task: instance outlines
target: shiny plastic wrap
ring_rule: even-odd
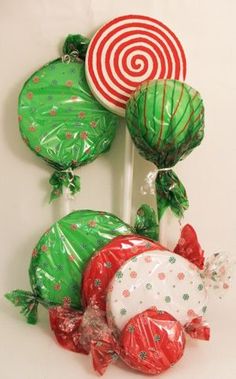
[[[50,179],[50,183],[53,187],[50,200],[57,198],[63,192],[63,186],[68,187],[73,195],[80,189],[79,177],[73,174],[73,169],[91,162],[101,154],[108,150],[115,136],[116,129],[119,123],[119,118],[102,107],[98,101],[92,95],[86,81],[84,62],[72,57],[65,61],[58,59],[47,64],[33,74],[24,85],[19,97],[18,110],[20,131],[24,140],[32,151],[57,170]],[[65,49],[69,48],[66,44]]]
[[[79,58],[84,60],[86,55],[87,50],[90,40],[82,35],[79,34],[75,35],[70,35],[72,34],[68,35],[64,43],[63,48],[63,52],[65,55],[69,55],[68,59],[72,55],[77,55]]]
[[[172,366],[182,357],[185,346],[185,336],[183,327],[181,325],[176,319],[166,312],[159,311],[154,307],[136,315],[129,320],[122,331],[120,339],[121,356],[125,363],[134,369],[146,374],[157,375]]]
[[[199,280],[204,279],[204,270],[200,271],[197,266],[202,267],[204,256],[195,231],[189,224],[182,229],[180,238],[176,248],[178,255],[165,250],[159,244],[159,250],[142,253],[147,244],[153,247],[158,244],[139,236],[131,235],[116,237],[95,255],[93,256],[84,272],[82,290],[85,306],[84,314],[70,308],[57,307],[49,310],[51,326],[59,343],[64,347],[73,351],[91,353],[94,368],[99,374],[103,374],[110,363],[114,362],[119,356],[129,366],[143,373],[150,374],[158,374],[165,370],[179,360],[183,354],[185,343],[185,333],[194,339],[209,340],[210,336],[210,328],[202,316],[197,314],[195,306],[200,307],[202,299],[205,295],[205,290]],[[118,292],[114,302],[127,301],[137,289],[142,288],[146,277],[144,292],[145,297],[137,296],[133,303],[119,310],[118,318],[128,317],[119,329],[116,324],[116,319],[110,309],[105,313],[105,306],[104,302],[106,294],[108,303],[111,299],[110,291],[105,291],[110,280],[109,290]],[[130,290],[122,287],[122,281],[126,279],[125,265],[128,267],[127,274],[130,278]],[[114,287],[116,281],[121,288],[117,291]],[[139,264],[138,259],[143,256],[144,260]],[[176,311],[176,317],[170,313]],[[202,314],[207,309],[202,307]],[[169,295],[164,294],[167,289]],[[167,261],[162,257],[166,255]],[[181,299],[182,290],[184,294]]]
[[[235,260],[230,259],[226,253],[216,253],[210,256],[206,259],[205,268],[202,276],[204,280],[205,286],[209,292],[209,290],[214,290],[221,299],[224,294],[226,290],[229,289],[231,280],[232,274],[235,268]]]
[[[126,109],[126,120],[131,136],[141,155],[148,160],[154,163],[158,169],[158,173],[156,179],[156,188],[158,215],[160,220],[167,207],[170,207],[177,217],[182,217],[184,210],[188,208],[188,201],[185,188],[172,169],[179,161],[183,159],[197,146],[201,143],[204,133],[204,111],[203,102],[198,92],[186,84],[175,80],[158,80],[144,83],[135,91],[128,101]]]
[[[158,240],[159,228],[159,226],[157,220],[156,212],[150,206],[146,204],[142,204],[139,208],[137,212],[135,223],[135,228],[137,233],[146,237],[150,238],[154,240]]]
[[[197,317],[190,322],[186,324],[185,324],[184,328],[186,333],[192,338],[201,340],[208,341],[210,338],[210,328],[207,322],[201,317]]]
[[[73,310],[69,307],[57,306],[59,307],[49,308],[49,316],[51,328],[54,332],[57,340],[60,345],[69,350],[79,353],[88,354],[87,349],[86,351],[80,343],[81,334],[80,329],[83,317],[83,313],[79,311]]]
[[[111,330],[108,326],[106,321],[105,312],[101,310],[96,306],[88,306],[83,314],[70,308],[56,307],[49,309],[49,316],[51,327],[55,334],[58,343],[65,348],[75,352],[87,354],[91,353],[94,368],[101,376],[105,371],[108,365],[117,359],[120,352],[119,343],[115,338]]]
[[[216,293],[220,299],[225,294],[226,290],[230,287],[230,283],[231,279],[235,266],[236,261],[230,259],[226,253],[221,252],[215,253],[211,255],[206,258],[204,256],[204,251],[201,247],[195,229],[190,225],[188,224],[183,227],[181,231],[181,235],[177,244],[174,250],[175,253],[180,255],[188,260],[197,266],[201,270],[202,270],[200,274],[204,282],[204,286],[208,292],[212,291]]]
[[[188,260],[194,264],[201,270],[204,268],[204,252],[201,247],[198,240],[197,235],[194,229],[191,225],[187,224],[182,228],[180,238],[174,250],[175,253],[180,255]]]
[[[88,307],[85,311],[82,322],[80,328],[81,335],[80,342],[87,352],[91,352],[93,362],[93,366],[96,371],[100,374],[104,373],[108,365],[117,359],[119,351],[120,351],[118,342],[115,338],[112,331],[107,324],[106,319],[105,312],[101,310],[96,306]]]
[[[122,221],[117,217],[109,213],[89,210],[79,210],[71,213],[54,224],[40,239],[33,251],[29,271],[30,281],[33,293],[16,290],[6,295],[16,306],[20,306],[29,323],[36,323],[37,319],[37,307],[38,303],[48,306],[66,303],[75,308],[81,308],[80,297],[80,288],[83,270],[94,252],[100,249],[116,236],[126,234],[132,233],[133,229]]]
[[[106,292],[110,281],[124,263],[129,259],[138,255],[147,250],[166,250],[157,242],[153,242],[153,241],[137,235],[128,235],[126,236],[119,236],[115,238],[101,249],[98,253],[93,256],[88,263],[84,272],[81,289],[82,297],[84,306],[88,306],[90,304],[94,304],[98,305],[100,309],[105,310],[106,308]]]
[[[169,313],[184,325],[193,319],[201,316],[206,312],[207,304],[207,294],[200,272],[196,266],[177,254],[167,251],[148,251],[128,260],[123,264],[110,283],[107,292],[107,314],[109,325],[115,330],[118,335],[130,318],[154,305],[159,309]]]
[[[89,306],[83,315],[72,309],[64,309],[61,307],[50,308],[49,313],[51,327],[55,334],[56,338],[60,345],[70,350],[80,353],[91,354],[94,369],[102,376],[109,364],[115,362],[119,356],[126,364],[134,369],[147,374],[159,374],[171,366],[179,360],[183,353],[185,345],[185,339],[184,330],[180,323],[167,313],[158,310],[154,307],[134,316],[125,326],[121,333],[120,339],[115,338],[112,330],[107,324],[104,311],[100,310],[97,306]]]

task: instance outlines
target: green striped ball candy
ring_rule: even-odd
[[[192,151],[192,149],[200,144],[204,134],[204,110],[203,101],[198,91],[186,84],[175,80],[154,80],[142,84],[134,93],[131,97],[127,105],[126,112],[126,118],[128,127],[133,140],[142,155],[147,159],[156,164],[158,168],[172,167],[179,161]]]

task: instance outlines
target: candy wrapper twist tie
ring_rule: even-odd
[[[80,177],[74,174],[73,170],[70,168],[66,170],[56,171],[54,172],[48,182],[52,185],[53,189],[51,192],[50,201],[50,202],[58,198],[63,192],[63,186],[69,189],[70,193],[70,198],[74,199],[73,198],[73,197],[76,193],[80,191]]]
[[[182,327],[180,323],[167,313],[160,311],[153,307],[139,314],[130,320],[122,331],[120,336],[115,338],[113,331],[107,324],[105,312],[95,305],[89,305],[83,314],[68,307],[57,307],[49,309],[49,314],[51,327],[55,334],[57,341],[65,348],[80,353],[87,354],[91,354],[94,370],[102,376],[109,365],[114,362],[120,357],[125,363],[139,371],[146,373],[152,374],[160,372],[167,368],[178,360],[182,356],[185,343],[184,331],[193,338],[208,340],[210,335],[210,329],[200,316],[189,323]],[[142,351],[145,347],[154,358],[169,353],[165,360],[165,364],[158,359],[158,367],[153,367],[153,362],[147,364],[149,368],[142,364],[142,358],[139,353],[136,359],[134,350],[138,350]],[[164,345],[156,346],[157,338],[153,348],[146,339],[148,335],[152,339],[153,326],[149,325],[150,317],[154,317],[154,330],[157,324],[163,332]],[[136,330],[137,336],[137,343],[135,343],[135,335],[131,334]],[[173,352],[168,352],[172,343],[174,348]],[[173,336],[167,341],[170,330]],[[156,355],[155,349],[162,349]],[[137,324],[134,328],[134,323],[137,318]],[[143,330],[146,330],[147,335],[143,334]],[[141,345],[138,347],[138,340]],[[168,332],[164,332],[166,327]]]
[[[220,299],[224,295],[226,290],[229,289],[233,271],[234,271],[236,262],[230,258],[226,253],[220,252],[212,255],[207,258],[205,264],[204,270],[201,274],[205,284],[206,290],[215,290]]]

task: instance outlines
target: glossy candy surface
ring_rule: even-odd
[[[126,236],[119,236],[115,238],[101,249],[98,253],[93,256],[86,267],[83,276],[82,287],[81,288],[84,307],[90,304],[94,304],[98,305],[100,309],[105,310],[106,308],[106,302],[107,288],[111,280],[123,264],[129,259],[138,255],[147,250],[157,250],[155,249],[165,250],[159,243],[137,235],[128,235]]]
[[[61,189],[57,185],[60,180],[64,185],[69,186],[68,179],[74,180],[64,170],[72,169],[86,164],[94,160],[102,153],[108,150],[115,136],[116,129],[119,123],[119,118],[106,110],[92,95],[86,82],[84,62],[80,60],[75,60],[65,64],[60,58],[42,67],[31,76],[24,85],[19,97],[18,111],[20,131],[24,140],[31,150],[59,172],[51,179],[54,189],[54,199],[58,196]],[[80,189],[76,180],[70,187],[72,193]]]
[[[155,164],[159,170],[156,180],[156,187],[158,211],[159,220],[168,206],[178,217],[183,215],[183,211],[188,208],[188,202],[186,192],[182,184],[172,169],[178,162],[186,157],[197,146],[201,143],[204,133],[204,111],[203,102],[199,92],[186,84],[175,80],[153,80],[143,84],[134,92],[130,98],[126,108],[126,120],[132,139],[142,156]]]
[[[152,306],[156,306],[160,310],[165,311],[169,313],[184,325],[193,319],[204,314],[206,310],[207,298],[207,294],[199,271],[197,267],[185,259],[178,255],[169,251],[154,250],[145,252],[127,261],[117,272],[108,289],[107,304],[107,313],[109,324],[120,332],[127,322],[136,314],[145,310]]]
[[[184,331],[180,323],[172,316],[166,312],[159,311],[155,308],[151,308],[131,318],[122,331],[120,340],[121,356],[127,365],[143,373],[155,375],[159,374],[167,369],[177,362],[183,355],[185,344],[185,338]]]

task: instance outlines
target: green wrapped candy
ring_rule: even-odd
[[[64,43],[63,48],[63,53],[66,55],[71,55],[78,56],[79,58],[84,60],[86,55],[87,49],[90,42],[91,41],[87,38],[79,34],[80,35],[68,35]]]
[[[80,189],[79,177],[74,175],[72,170],[93,161],[101,154],[108,150],[115,136],[116,129],[119,123],[119,118],[103,108],[92,95],[86,81],[84,61],[71,57],[68,63],[58,59],[44,66],[33,74],[24,85],[19,97],[18,107],[20,132],[24,140],[32,151],[57,170],[51,177],[50,182],[53,187],[50,200],[57,198],[63,192],[63,186],[68,187],[73,195]]]
[[[137,89],[131,97],[127,105],[126,112],[126,120],[131,136],[141,155],[148,160],[154,163],[159,170],[156,179],[156,187],[158,214],[159,221],[166,210],[169,206],[177,217],[182,217],[183,213],[188,207],[188,201],[185,188],[172,169],[178,162],[186,157],[197,146],[201,143],[204,135],[204,110],[203,101],[199,93],[188,85],[176,80],[157,80],[144,83]]]
[[[117,217],[109,213],[89,210],[79,210],[71,213],[54,224],[40,239],[33,251],[29,271],[30,282],[33,292],[18,290],[6,294],[6,297],[16,305],[21,307],[21,311],[27,318],[28,322],[33,324],[37,322],[37,308],[39,303],[47,307],[66,303],[77,309],[81,308],[80,295],[80,287],[83,271],[86,264],[93,254],[105,245],[116,236],[134,233],[133,229],[122,221]]]
[[[156,240],[158,239],[159,226],[157,222],[157,219],[155,211],[148,205],[146,204],[142,204],[138,210],[137,213],[135,221],[135,229],[137,234],[147,237],[151,239]]]

